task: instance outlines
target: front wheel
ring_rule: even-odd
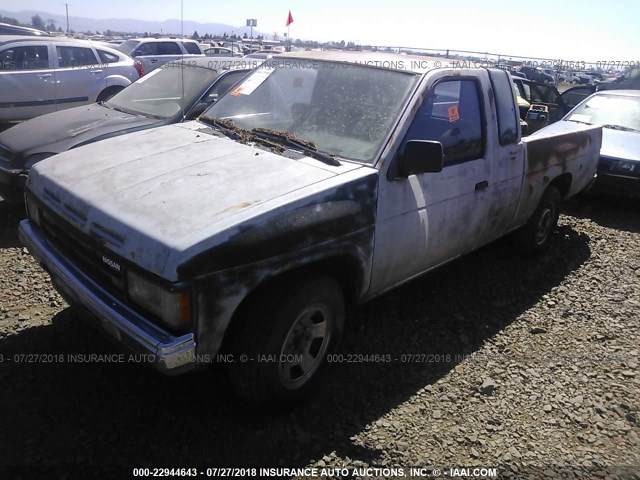
[[[534,213],[525,225],[515,232],[515,240],[519,248],[526,254],[535,254],[540,253],[547,249],[549,245],[552,232],[556,228],[562,199],[559,190],[553,186],[549,186],[545,192],[539,204]]]
[[[335,350],[341,338],[344,321],[344,300],[342,291],[337,282],[328,277],[297,279],[270,289],[264,293],[251,304],[242,318],[237,319],[242,323],[235,333],[232,343],[235,362],[230,365],[229,373],[232,384],[237,394],[250,403],[259,405],[266,404],[283,407],[288,406],[307,396],[319,386],[327,366],[327,355]]]

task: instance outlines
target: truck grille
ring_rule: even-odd
[[[40,219],[40,227],[48,241],[78,268],[98,284],[116,296],[124,300],[126,290],[125,285],[125,271],[121,262],[114,260],[114,254],[107,250],[95,239],[79,230],[67,221],[39,203]],[[113,267],[114,262],[120,266],[119,271]],[[111,267],[104,259],[110,259]]]

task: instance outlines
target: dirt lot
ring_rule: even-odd
[[[537,259],[519,257],[507,241],[500,241],[350,312],[343,346],[344,362],[335,365],[331,382],[317,397],[289,413],[270,414],[248,410],[229,394],[229,385],[221,369],[169,379],[135,364],[69,361],[69,354],[112,354],[118,350],[78,319],[52,288],[48,278],[19,244],[16,233],[19,214],[0,203],[0,408],[0,465],[63,466],[73,472],[77,466],[312,466],[400,467],[408,477],[410,466],[436,467],[450,473],[449,468],[476,466],[496,468],[504,478],[604,478],[604,471],[616,472],[612,478],[640,478],[640,373],[638,369],[640,346],[640,203],[588,198],[566,204],[551,250]],[[390,354],[391,362],[364,361],[355,354]]]

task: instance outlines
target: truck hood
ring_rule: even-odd
[[[129,129],[148,128],[162,124],[165,120],[130,114],[116,111],[98,104],[72,108],[40,116],[30,120],[23,122],[0,134],[0,144],[13,152],[16,157],[21,159],[23,164],[27,156],[39,153],[61,153],[75,146],[115,132],[125,133]],[[14,168],[20,168],[24,165],[15,165]]]
[[[177,281],[179,266],[200,253],[237,236],[240,232],[303,204],[312,209],[302,211],[313,216],[313,204],[332,200],[326,191],[334,191],[352,181],[377,174],[376,170],[344,161],[341,166],[331,166],[307,157],[291,158],[215,135],[213,130],[195,121],[142,131],[74,149],[38,163],[29,176],[28,189],[46,205],[80,230],[96,239],[107,249],[170,281]],[[351,202],[346,210],[358,209]]]

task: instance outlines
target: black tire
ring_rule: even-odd
[[[327,355],[335,351],[341,339],[344,322],[344,300],[343,293],[338,283],[329,277],[307,278],[292,277],[284,284],[274,285],[253,301],[237,321],[241,322],[232,339],[231,349],[235,360],[229,367],[230,380],[237,395],[251,404],[287,408],[311,394],[321,383],[327,368]]]
[[[514,237],[516,244],[521,251],[526,254],[536,254],[541,253],[547,249],[549,245],[552,233],[557,226],[562,198],[558,189],[554,186],[549,186],[545,192],[538,206],[532,216],[525,225],[515,232]]]
[[[123,90],[123,87],[117,86],[113,86],[107,88],[101,92],[98,96],[96,101],[97,103],[104,102],[108,100],[114,96],[122,90]]]

